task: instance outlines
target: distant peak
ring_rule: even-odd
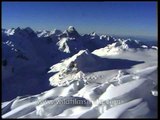
[[[92,32],[91,35],[93,36],[97,36],[96,32]]]
[[[73,26],[69,26],[68,29],[74,29],[74,27]]]
[[[62,34],[62,31],[57,29],[55,29],[51,31],[50,34],[51,35],[58,35]]]
[[[61,32],[61,30],[55,29],[50,32]]]
[[[34,32],[34,30],[29,27],[27,27],[25,28],[23,29],[29,32]]]
[[[76,31],[74,27],[73,26],[69,26],[67,30],[70,32]]]
[[[76,38],[80,37],[80,35],[73,26],[70,26],[66,29],[68,30],[65,30],[61,36],[64,37],[71,37]]]
[[[22,29],[19,27],[18,27],[14,30],[19,31]],[[14,29],[13,27],[12,29]]]

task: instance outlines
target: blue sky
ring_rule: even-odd
[[[59,29],[63,31],[69,26],[71,25],[75,27],[79,33],[90,33],[94,31],[98,33],[105,34],[125,35],[140,36],[152,36],[157,37],[157,2],[2,2],[2,28],[22,27],[30,27],[36,30],[42,29],[51,30],[55,28]]]

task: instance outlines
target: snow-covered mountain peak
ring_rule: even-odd
[[[80,37],[80,35],[77,31],[73,26],[70,26],[66,29],[68,30],[65,30],[61,36],[65,37],[76,38]]]
[[[14,35],[15,31],[15,30],[16,29],[12,28],[7,30],[5,29],[4,29],[1,31],[7,35],[7,36]]]
[[[87,50],[81,50],[76,54],[74,55],[70,58],[64,61],[64,65],[65,64],[68,66],[73,63],[78,64],[76,65],[80,64],[82,64],[78,62],[90,62],[92,61],[88,61],[89,59],[88,60],[85,58],[91,58],[92,59],[91,53]]]
[[[55,29],[51,31],[44,30],[40,30],[36,32],[38,37],[48,37],[57,36],[63,33],[59,30],[57,29]]]
[[[97,32],[93,32],[89,35],[94,36],[99,36],[95,33]]]
[[[100,35],[100,39],[107,38],[107,35]]]
[[[15,31],[20,31],[21,29],[22,28],[19,27],[15,28]],[[14,29],[14,28],[13,27],[13,29]]]
[[[40,30],[38,31],[37,32],[37,36],[40,37],[48,37],[49,31],[44,30]]]
[[[70,32],[76,31],[74,27],[73,26],[69,26],[67,30]]]
[[[22,30],[18,33],[22,36],[31,37],[33,38],[38,36],[37,35],[34,30],[29,27],[28,27],[21,29]]]
[[[37,36],[35,32],[34,33],[34,29],[33,31],[30,27],[22,28],[18,27],[16,28],[12,28],[5,31],[4,33],[8,36],[12,35],[13,37],[13,35],[17,37],[17,36],[26,37],[36,37]]]
[[[15,28],[7,29],[5,29],[1,32],[5,32],[3,33],[6,34],[8,36],[13,35],[20,32],[22,29],[19,27]]]
[[[125,45],[126,44],[131,48],[140,48],[141,47],[141,43],[136,40],[126,39],[128,40],[124,40]]]
[[[118,40],[115,45],[115,47],[127,48],[125,47],[128,46],[127,49],[130,48],[136,49],[137,48],[144,48],[141,46],[147,46],[142,43],[136,40],[133,40],[129,38],[130,39],[118,39]]]
[[[57,29],[55,29],[51,31],[50,34],[51,35],[58,35],[62,34],[62,31]]]

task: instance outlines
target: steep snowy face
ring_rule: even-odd
[[[59,45],[59,50],[65,52],[66,53],[70,53],[70,50],[68,44],[67,45],[68,38],[62,38],[61,40],[57,42],[58,47]]]
[[[81,36],[79,34],[75,29],[73,26],[69,26],[69,28],[63,32],[63,33],[59,35],[59,42],[58,40],[57,45],[59,49],[59,50],[65,53],[70,53],[72,55],[78,53],[80,50],[85,49],[83,45],[83,41],[81,40]]]
[[[59,47],[59,50],[65,53],[70,53],[72,55],[77,53],[81,50],[84,49],[88,49],[84,47],[83,43],[80,39],[76,39],[65,37],[64,37],[62,38],[57,42],[57,46]]]

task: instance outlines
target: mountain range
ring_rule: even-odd
[[[159,47],[147,44],[142,41],[129,38],[125,39],[107,35],[99,35],[94,32],[87,34],[80,34],[73,26],[69,26],[66,30],[63,31],[55,29],[53,31],[43,30],[35,31],[28,27],[26,28],[20,28],[2,29],[2,110],[2,118],[65,118],[67,117],[72,118],[114,118],[155,117],[157,114],[156,109],[157,77],[156,79],[157,71],[157,51]],[[47,102],[40,104],[36,102],[45,100],[59,101],[62,100],[80,100],[85,101],[85,104],[57,105],[50,106]],[[115,105],[109,104],[102,106],[102,104],[95,102],[100,101],[104,102],[108,100],[116,100],[119,99],[123,102]],[[75,110],[79,111],[76,114]]]

